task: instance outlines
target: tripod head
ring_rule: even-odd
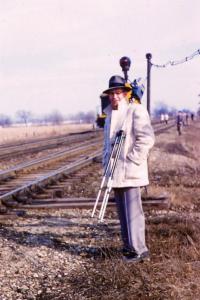
[[[131,91],[129,95],[129,100],[135,99],[141,101],[141,99],[144,93],[145,88],[144,83],[143,83],[141,78],[136,79],[132,82],[128,80],[128,72],[130,68],[131,62],[130,58],[126,56],[123,56],[120,60],[119,62],[121,67],[124,74],[124,76],[126,83],[128,87],[131,87]]]
[[[127,82],[128,80],[128,73],[131,63],[131,62],[130,58],[129,58],[125,56],[121,58],[119,62],[120,62],[120,65],[124,74],[125,81]]]

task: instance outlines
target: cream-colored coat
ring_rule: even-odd
[[[145,186],[149,184],[147,159],[148,157],[149,151],[152,147],[154,143],[154,135],[148,112],[142,104],[134,104],[136,103],[127,104],[126,100],[122,99],[118,108],[118,110],[112,110],[110,105],[105,109],[106,117],[104,132],[103,162],[104,168],[108,162],[110,153],[116,134],[120,129],[124,129],[126,136],[120,156],[116,166],[113,178],[113,187],[132,187]]]

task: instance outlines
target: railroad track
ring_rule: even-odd
[[[38,159],[9,169],[5,171],[0,172],[0,200],[2,211],[7,211],[7,207],[20,209],[41,208],[91,208],[94,203],[96,192],[99,187],[100,179],[102,175],[102,171],[98,162],[101,157],[102,149],[102,138],[97,138],[92,141],[86,141],[80,145],[67,150],[58,152],[42,159]],[[144,205],[167,205],[166,197],[162,197],[158,199],[144,199]],[[83,191],[86,185],[90,186],[91,194],[89,195],[80,197],[81,193],[79,189],[76,197],[74,191],[83,183]],[[164,125],[158,124],[157,129],[155,127],[155,134],[159,134],[171,128],[175,124]],[[86,179],[90,179],[85,186],[84,182]],[[114,204],[111,198],[109,206]],[[72,194],[68,191],[73,191]]]
[[[5,205],[10,205],[8,200],[15,199],[21,195],[29,193],[33,190],[35,190],[35,187],[42,188],[47,185],[54,180],[57,180],[63,176],[63,174],[65,175],[89,163],[94,159],[100,156],[102,151],[101,146],[101,142],[98,138],[92,142],[88,141],[84,143],[78,147],[73,147],[65,151],[62,151],[55,154],[42,159],[36,160],[26,163],[20,165],[9,169],[5,171],[0,172],[0,201]]]
[[[18,143],[14,144],[0,145],[0,159],[2,160],[9,159],[10,157],[14,158],[13,157],[26,154],[30,154],[43,151],[44,150],[49,149],[47,150],[52,149],[62,146],[66,146],[72,143],[79,143],[82,141],[95,138],[100,134],[101,134],[101,131],[85,131],[85,132],[73,134],[63,135],[59,137],[55,137],[42,139],[32,140],[28,142]]]
[[[175,125],[174,120],[169,120],[171,121],[167,123],[169,124],[165,124],[157,123],[153,126],[155,134],[158,135],[168,130],[168,129],[172,129],[170,128],[175,127]]]
[[[3,171],[0,171],[0,183],[4,180],[8,179],[12,177],[18,173],[26,170],[28,171],[29,170],[43,167],[43,165],[46,165],[57,161],[62,160],[72,154],[80,151],[84,151],[86,149],[101,143],[102,139],[98,138],[97,138],[90,141],[85,141],[78,145],[70,147],[68,147],[61,151],[57,151],[57,152],[41,158],[29,161],[26,162],[15,166]]]

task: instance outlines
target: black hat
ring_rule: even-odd
[[[126,83],[125,79],[123,77],[116,75],[114,76],[112,76],[109,81],[109,88],[102,93],[106,94],[110,93],[108,92],[115,89],[121,88],[127,91],[130,91],[131,89],[132,88],[128,87],[125,85]]]

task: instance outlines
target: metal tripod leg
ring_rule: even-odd
[[[121,152],[122,147],[125,137],[124,133],[125,132],[121,131],[121,135],[118,137],[120,137],[118,145],[115,156],[113,164],[111,170],[110,175],[108,179],[107,185],[104,196],[101,207],[99,214],[99,217],[100,221],[103,221],[104,216],[111,190],[112,190],[112,185],[114,172],[116,167],[119,156]]]
[[[116,147],[118,147],[119,140],[119,136],[116,136],[115,140],[111,153],[109,157],[109,160],[106,167],[101,183],[99,191],[95,202],[94,207],[92,212],[91,217],[94,217],[95,212],[101,195],[102,191],[104,187],[105,182],[108,177],[109,170],[113,159],[113,156],[116,151]]]

